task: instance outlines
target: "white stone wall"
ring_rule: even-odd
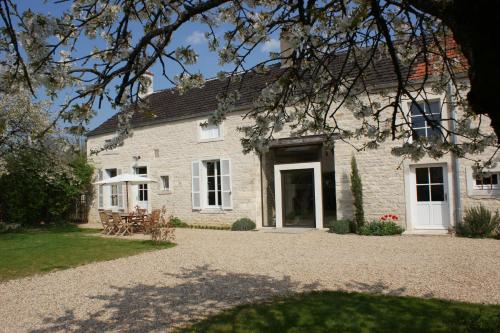
[[[134,164],[133,156],[142,156],[138,163],[148,167],[149,176],[159,180],[160,175],[169,175],[171,179],[172,193],[162,193],[159,189],[160,183],[150,185],[150,199],[152,208],[159,208],[165,205],[169,213],[176,216],[189,223],[216,224],[229,224],[241,217],[249,217],[261,225],[261,210],[260,165],[258,156],[254,154],[243,155],[240,140],[242,134],[236,128],[242,125],[242,113],[234,113],[222,124],[223,140],[209,142],[199,142],[199,123],[207,119],[201,118],[178,121],[134,129],[133,137],[126,139],[124,146],[109,152],[104,152],[90,158],[97,168],[121,168],[123,172],[131,172]],[[410,201],[408,180],[410,167],[414,165],[431,164],[446,164],[450,179],[449,186],[450,219],[453,225],[455,219],[454,194],[452,171],[452,160],[450,154],[436,160],[427,157],[417,162],[406,160],[391,154],[391,149],[402,143],[389,140],[376,150],[356,151],[352,146],[360,146],[362,142],[352,141],[348,143],[337,141],[335,147],[336,196],[338,218],[352,218],[353,214],[352,197],[350,189],[351,157],[356,156],[363,184],[365,216],[368,220],[375,219],[386,213],[393,213],[400,216],[400,223],[407,229],[412,230],[412,223],[409,214]],[[233,209],[228,211],[214,210],[193,210],[191,204],[191,162],[195,160],[215,159],[216,158],[230,158],[232,167]],[[460,172],[462,209],[480,203],[492,209],[500,208],[500,196],[470,196],[467,192],[466,173],[472,165],[472,161],[461,160]],[[360,122],[346,110],[336,116],[340,124],[344,128],[355,127]],[[111,135],[101,135],[89,138],[87,146],[89,150],[102,145]],[[97,220],[97,193],[91,213],[91,220]],[[289,135],[289,130],[285,129],[276,136],[285,137]],[[154,149],[159,149],[159,158],[154,158]],[[428,98],[439,98],[443,101],[444,95],[435,95]],[[448,118],[446,107],[442,118]],[[489,150],[481,156],[489,157]]]
[[[363,187],[365,216],[367,220],[378,219],[382,214],[393,213],[400,216],[400,224],[409,230],[413,230],[410,211],[411,200],[409,194],[413,189],[409,186],[410,166],[433,164],[446,164],[448,175],[448,200],[450,208],[450,223],[454,225],[456,212],[453,182],[452,155],[448,154],[438,159],[426,157],[418,161],[405,160],[401,157],[391,155],[391,148],[401,145],[401,141],[393,141],[389,139],[376,150],[356,151],[352,145],[360,147],[361,141],[352,140],[348,143],[337,141],[335,147],[335,152],[337,211],[338,218],[353,218],[353,201],[350,189],[351,157],[355,155],[362,179]],[[471,172],[472,161],[465,159],[460,159],[460,186],[462,213],[466,207],[482,204],[493,210],[500,208],[500,194],[492,195],[472,196],[467,193],[467,181],[466,172]],[[359,126],[359,120],[355,119],[353,115],[344,111],[337,116],[340,126],[347,129]],[[491,155],[494,149],[488,149],[483,153],[473,158],[488,159]],[[445,95],[433,95],[429,94],[428,99],[439,99],[445,101]],[[443,119],[449,118],[446,102],[442,114]],[[483,130],[491,130],[488,125],[489,121],[483,118]],[[496,161],[500,163],[500,156],[496,156]],[[407,107],[409,103],[404,103],[402,107]],[[463,112],[459,108],[457,112]]]
[[[243,155],[239,139],[240,135],[236,128],[242,125],[241,114],[232,114],[222,125],[223,139],[204,143],[199,140],[199,124],[208,118],[202,118],[177,121],[133,129],[133,136],[127,139],[122,147],[95,155],[90,157],[90,161],[95,165],[96,169],[119,168],[125,173],[133,173],[133,166],[148,166],[148,176],[159,181],[149,185],[150,208],[160,208],[165,205],[169,214],[177,216],[187,223],[212,224],[229,224],[242,217],[248,217],[260,224],[261,219],[259,158],[254,154]],[[225,158],[231,159],[231,171],[233,210],[214,209],[210,210],[193,210],[191,198],[191,163],[196,160],[220,159]],[[87,146],[89,151],[104,144],[105,140],[111,138],[111,134],[89,137]],[[160,179],[161,175],[169,175],[172,189],[169,193],[160,190]],[[90,216],[90,221],[98,221],[98,195],[96,190]],[[154,149],[159,149],[159,157],[155,158]],[[132,156],[141,156],[136,163]],[[128,195],[133,196],[132,190]]]

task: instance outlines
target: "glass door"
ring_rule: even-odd
[[[282,207],[283,227],[315,227],[315,199],[314,176],[314,169],[294,169],[292,170],[282,170],[281,173],[282,197]]]

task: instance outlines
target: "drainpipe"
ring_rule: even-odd
[[[263,182],[263,174],[262,165],[263,153],[259,152],[259,157],[260,177],[260,182],[261,206],[261,227],[264,227],[264,203]]]
[[[455,218],[455,229],[457,224],[461,222],[462,218],[461,192],[460,173],[460,160],[456,153],[452,151],[452,160],[453,182],[454,196]],[[451,82],[448,82],[447,89],[447,96],[448,108],[450,115],[451,120],[450,129],[452,131],[451,136],[451,143],[455,145],[457,142],[457,138],[454,133],[456,129],[455,123],[456,115],[456,109],[455,104],[453,98],[454,88]]]

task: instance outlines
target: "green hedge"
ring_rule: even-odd
[[[174,216],[171,216],[169,221],[171,225],[175,228],[187,228],[188,226],[188,224],[184,222],[179,218]]]
[[[43,224],[62,223],[67,223],[76,201],[80,198],[81,194],[88,192],[91,187],[93,168],[88,164],[84,155],[67,156],[68,160],[61,161],[51,155],[27,150],[6,156],[3,162],[4,171],[0,176],[0,221],[11,224],[19,224],[23,226],[35,226]]]
[[[358,231],[360,235],[373,236],[399,235],[403,233],[404,229],[396,223],[392,221],[372,221],[371,223],[361,226]]]

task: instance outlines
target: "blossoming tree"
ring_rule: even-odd
[[[58,16],[30,11],[20,12],[13,0],[0,0],[0,93],[7,95],[24,90],[39,98],[41,94],[54,98],[63,94],[68,96],[49,126],[62,120],[72,124],[72,131],[80,132],[104,100],[121,109],[119,135],[106,149],[118,144],[130,133],[129,118],[136,108],[128,107],[131,103],[141,102],[140,94],[150,83],[144,73],[157,62],[161,64],[164,76],[182,91],[203,85],[203,74],[189,72],[189,66],[197,61],[197,53],[188,45],[172,48],[171,41],[180,28],[192,22],[204,23],[210,50],[218,52],[221,65],[232,65],[232,71],[220,73],[220,78],[227,81],[228,90],[219,97],[219,109],[214,111],[213,122],[221,121],[233,108],[239,97],[237,86],[248,72],[269,73],[277,61],[282,64],[247,115],[255,120],[254,125],[242,129],[244,151],[265,150],[273,135],[285,126],[290,126],[296,135],[311,133],[325,135],[332,144],[334,139],[357,142],[356,149],[376,148],[388,140],[397,140],[402,143],[392,151],[396,154],[417,159],[427,154],[436,158],[451,151],[460,157],[481,152],[489,145],[499,150],[500,115],[494,103],[497,92],[494,88],[499,66],[494,66],[496,37],[492,36],[496,13],[486,1],[442,0],[336,0],[329,1],[219,0],[65,0],[55,1],[66,9]],[[402,102],[425,98],[431,93],[446,93],[449,103],[464,109],[459,115],[452,113],[447,122],[438,121],[427,114],[422,106],[417,105],[418,111],[439,135],[430,138],[418,136]],[[248,69],[247,60],[257,47],[278,33],[286,42],[287,47]],[[383,60],[389,62],[395,85],[389,89],[378,87],[370,79],[370,72]],[[359,120],[357,128],[343,128],[336,120],[340,109],[350,112]],[[95,40],[95,47],[82,55],[77,46],[82,39]],[[486,115],[495,133],[480,127]]]

